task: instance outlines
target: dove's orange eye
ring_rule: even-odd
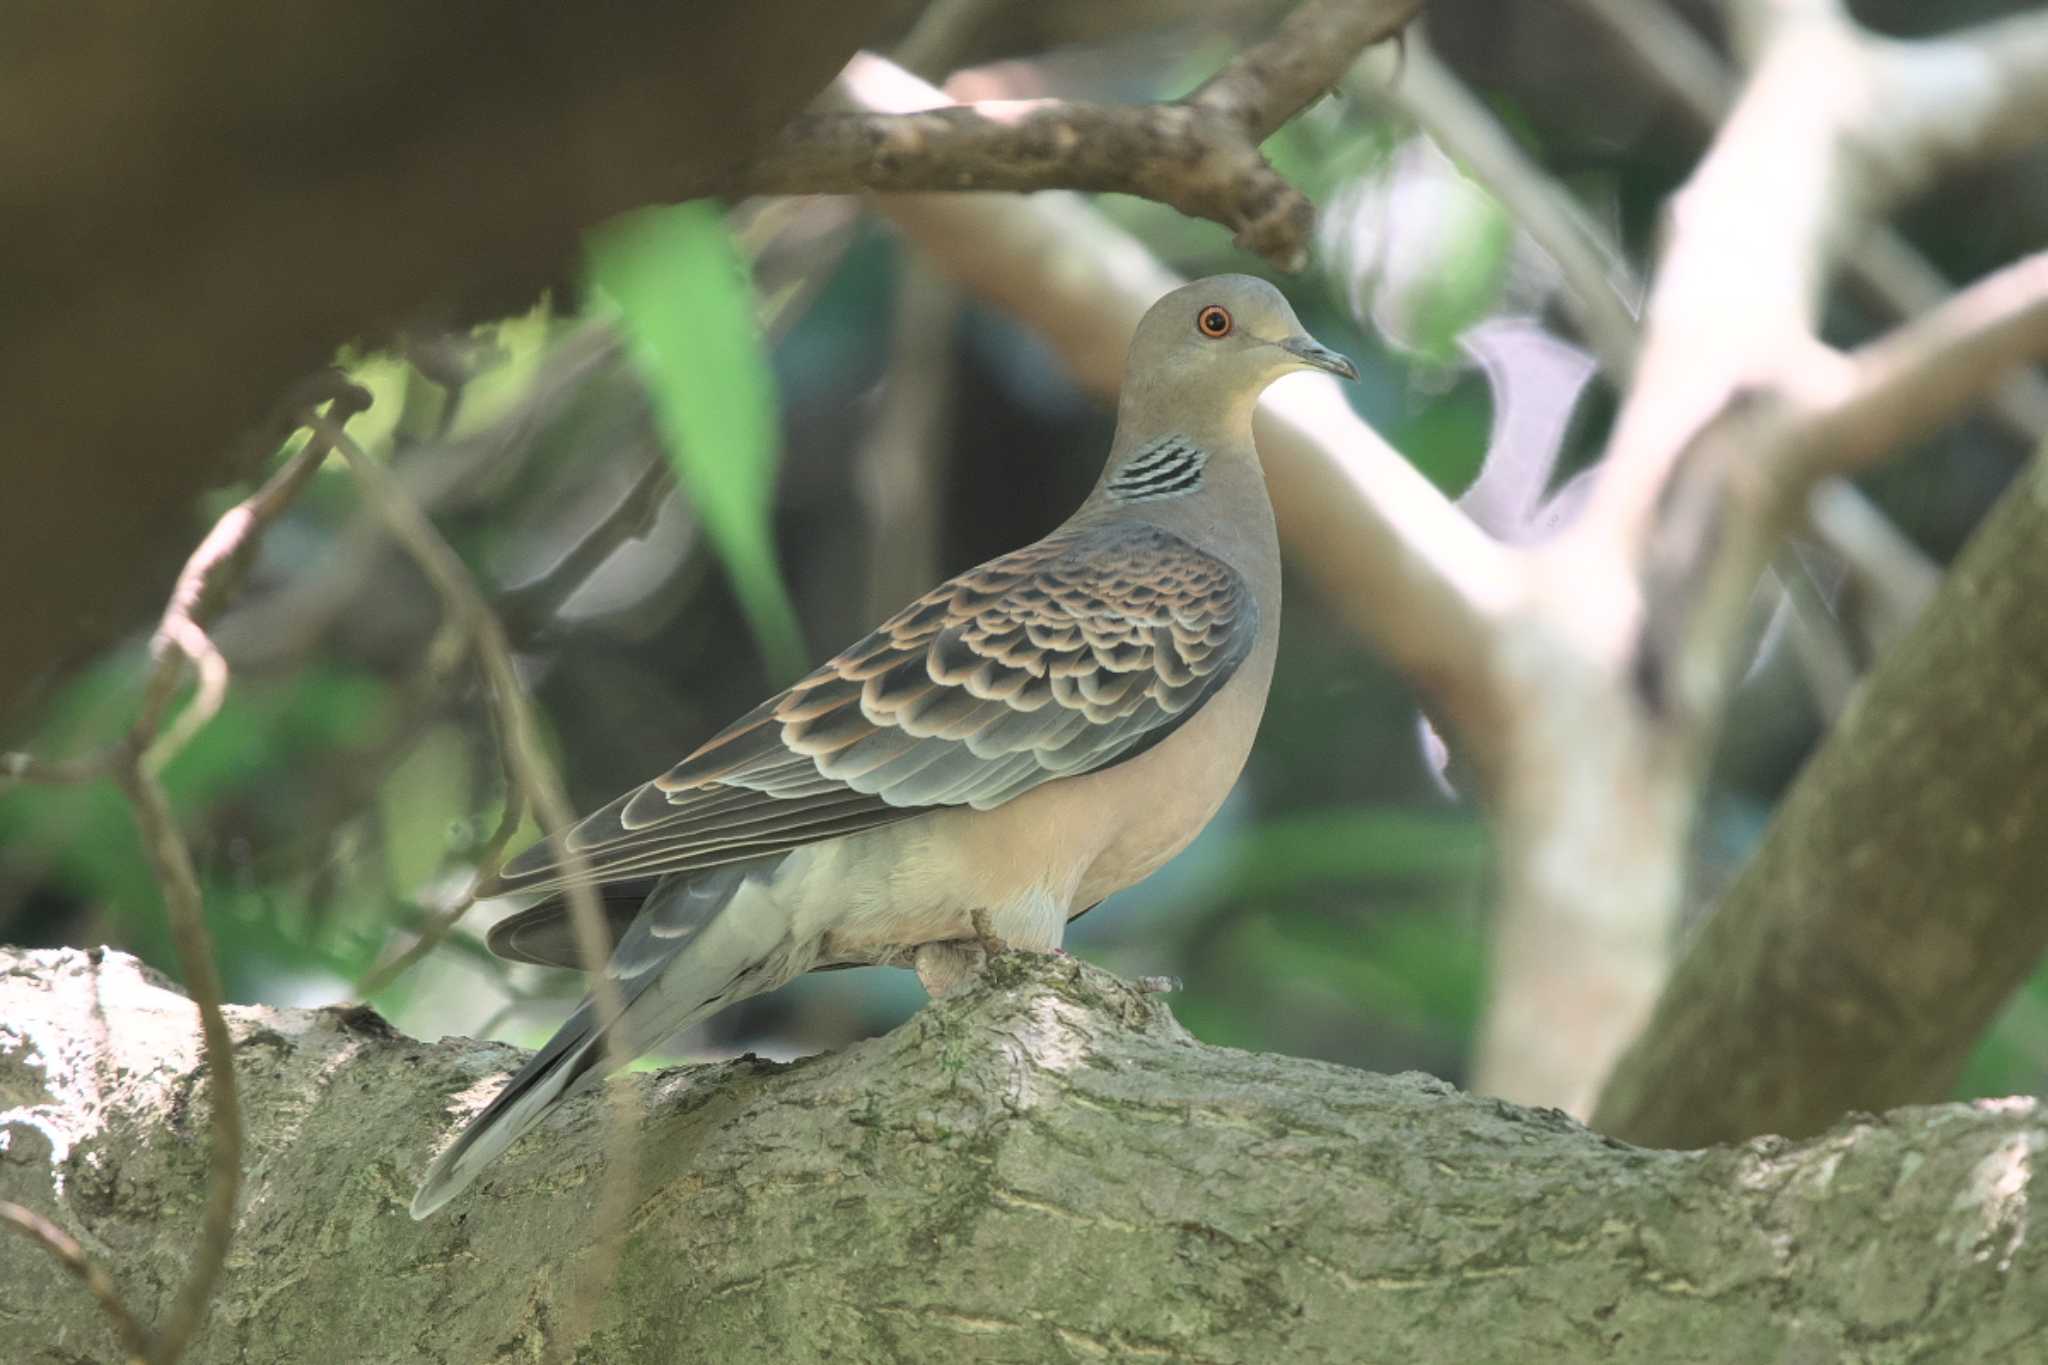
[[[1223,306],[1211,304],[1201,309],[1197,316],[1197,327],[1201,334],[1212,339],[1226,337],[1231,331],[1234,323],[1231,315]]]

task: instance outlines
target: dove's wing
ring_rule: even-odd
[[[863,640],[733,724],[671,770],[574,825],[565,837],[599,883],[698,870],[764,856],[889,823],[941,806],[994,807],[1048,780],[1095,771],[1143,752],[1191,717],[1249,655],[1258,634],[1257,606],[1239,572],[1173,534],[1141,522],[1067,529],[956,577],[918,599]],[[559,842],[551,838],[514,859],[486,891],[495,893],[558,889],[570,881]],[[525,917],[563,913],[551,904],[505,920],[491,938],[494,948],[538,927]]]

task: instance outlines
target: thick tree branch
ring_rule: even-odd
[[[1637,67],[1666,90],[1703,135],[1718,128],[1735,97],[1734,80],[1717,53],[1661,0],[1574,0],[1578,8],[1594,21]],[[1853,282],[1896,317],[1909,318],[1938,305],[1951,292],[1949,282],[1898,232],[1878,223],[1847,244],[1847,269]],[[1993,394],[1990,411],[2020,440],[2029,445],[2048,435],[2048,383],[2036,369],[2012,374]]]
[[[1644,347],[1583,513],[1566,533],[1532,552],[1527,607],[1500,653],[1526,680],[1509,719],[1511,753],[1496,791],[1507,868],[1496,945],[1495,991],[1484,1023],[1475,1083],[1520,1100],[1561,1103],[1583,1113],[1604,1070],[1651,1012],[1675,933],[1696,790],[1740,663],[1736,648],[1758,577],[1828,462],[1819,449],[1831,436],[1859,442],[1865,460],[1956,412],[1932,403],[1980,393],[2000,370],[1980,370],[1965,389],[1942,357],[1974,352],[2010,365],[2029,356],[2026,308],[1966,348],[1939,319],[1864,363],[1846,362],[1815,336],[1820,307],[1840,255],[1890,203],[1963,160],[2004,146],[2006,108],[2034,103],[2016,74],[2047,54],[2018,39],[2001,64],[1960,61],[1952,41],[1974,50],[1986,34],[1914,44],[1881,43],[1855,28],[1836,4],[1758,6],[1756,70],[1694,175],[1672,203],[1670,235],[1645,312]],[[1895,431],[1851,419],[1858,413],[1900,420],[1913,420]]]
[[[1843,391],[1812,417],[1790,443],[1809,476],[1825,472],[1850,472],[1926,435],[1960,415],[1977,398],[2015,368],[2048,358],[2048,251],[2028,257],[1969,286],[1937,308],[1854,353],[1842,377]]]
[[[1941,1098],[1994,1013],[2048,948],[2038,890],[2048,883],[2048,811],[2039,774],[2048,770],[2048,563],[2048,463],[2035,462],[1976,535],[1915,625],[1869,679],[1820,754],[1799,777],[1757,855],[1681,961],[1649,1024],[1617,1066],[1593,1113],[1596,1127],[1633,1142],[1691,1147],[1768,1132],[1809,1135],[1848,1112]]]
[[[1058,100],[997,101],[897,113],[831,112],[802,116],[732,176],[730,191],[755,194],[1068,189],[1136,194],[1231,228],[1239,245],[1290,271],[1305,266],[1314,217],[1313,205],[1266,162],[1257,145],[1337,81],[1361,50],[1397,32],[1420,7],[1421,0],[1304,0],[1267,40],[1246,52],[1185,99],[1141,106],[1110,106]]]
[[[1140,1358],[1210,1362],[1489,1361],[1515,1349],[1573,1361],[1980,1360],[2023,1357],[2048,1329],[2048,1237],[2028,1184],[2048,1131],[2033,1102],[1898,1112],[1798,1145],[1770,1141],[1697,1155],[1625,1149],[1560,1117],[1460,1095],[1442,1083],[1207,1047],[1186,1036],[1161,1002],[1076,961],[1006,957],[984,985],[931,1007],[888,1036],[789,1066],[746,1060],[614,1080],[653,1110],[619,1276],[579,1361],[888,1359],[1003,1362]],[[567,1285],[589,1255],[581,1211],[607,1162],[600,1102],[585,1098],[515,1149],[449,1218],[414,1224],[404,1203],[446,1116],[472,1107],[520,1053],[499,1045],[398,1038],[368,1012],[234,1009],[256,1151],[239,1246],[195,1362],[531,1359],[559,1346]],[[191,1008],[118,954],[38,953],[0,957],[0,1075],[10,1098],[0,1190],[149,1265],[183,1254],[159,1212],[192,1182],[197,1156],[164,1136],[197,1069]],[[105,1340],[105,1329],[48,1258],[0,1241],[10,1353]]]

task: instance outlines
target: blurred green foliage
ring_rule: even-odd
[[[793,678],[807,663],[800,628],[778,563],[771,533],[778,437],[774,383],[759,339],[752,285],[716,204],[696,203],[627,214],[592,235],[588,247],[592,281],[602,297],[616,309],[630,355],[645,383],[679,480],[729,569],[758,641],[776,674]]]
[[[232,689],[221,711],[164,769],[162,778],[175,810],[186,813],[248,801],[267,789],[285,803],[270,816],[313,815],[307,794],[290,790],[294,767],[317,768],[377,726],[385,690],[376,679],[339,670],[313,669],[281,687],[244,686]],[[48,887],[104,909],[109,936],[174,975],[176,967],[158,893],[123,795],[108,781],[63,786],[19,786],[0,794],[0,844],[18,857],[32,854]],[[244,998],[274,985],[279,975],[312,969],[346,977],[366,967],[384,938],[384,906],[362,905],[355,916],[318,924],[301,914],[275,914],[266,891],[218,876],[217,862],[201,866],[208,921],[220,946],[229,991]],[[131,723],[142,660],[126,650],[89,671],[66,689],[37,741],[47,753],[92,751],[114,740]]]

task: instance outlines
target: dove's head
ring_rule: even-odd
[[[1140,321],[1129,350],[1121,413],[1124,422],[1170,429],[1206,415],[1246,420],[1260,392],[1275,379],[1301,370],[1318,370],[1356,380],[1354,363],[1308,336],[1285,297],[1268,282],[1246,275],[1218,275],[1185,285],[1161,297]]]

